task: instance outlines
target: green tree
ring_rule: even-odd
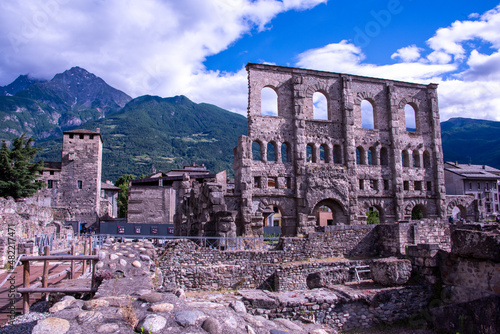
[[[130,174],[126,174],[124,175],[119,177],[117,181],[115,182],[115,186],[119,187],[121,190],[118,195],[118,208],[119,206],[118,217],[121,218],[125,218],[127,217],[128,209],[128,200],[129,188],[129,184],[131,180],[135,179],[135,176]]]
[[[44,184],[41,180],[37,180],[43,170],[43,160],[36,163],[31,162],[35,156],[41,149],[32,147],[34,138],[27,138],[24,133],[22,136],[14,139],[12,144],[12,148],[8,147],[4,140],[0,149],[0,197],[12,197],[15,199],[29,197],[35,194],[38,190],[42,188]]]
[[[378,211],[373,209],[374,208],[370,208],[368,212],[366,213],[367,217],[367,224],[379,224],[379,213]]]

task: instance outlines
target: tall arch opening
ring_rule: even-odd
[[[407,150],[403,150],[402,153],[402,166],[405,167],[410,167],[410,165],[409,154]]]
[[[253,141],[252,144],[252,157],[254,161],[262,161],[262,156],[261,143],[257,141]]]
[[[371,206],[366,213],[367,224],[379,224],[381,220],[381,212],[378,207],[372,206]]]
[[[312,213],[316,218],[317,226],[340,225],[346,225],[348,222],[348,218],[346,214],[342,205],[337,201],[333,199],[326,199],[319,202],[314,208]]]
[[[420,159],[420,152],[418,150],[414,150],[412,153],[413,165],[413,167],[418,168],[421,166]]]
[[[420,205],[416,205],[412,210],[411,215],[411,220],[419,220],[427,217],[426,208],[422,205],[418,204]]]
[[[269,87],[264,87],[261,92],[261,115],[270,116],[278,116],[278,96],[276,92],[273,88]]]
[[[361,118],[362,128],[367,129],[373,129],[375,128],[374,123],[374,109],[373,104],[369,101],[364,99],[361,103]]]
[[[417,130],[416,113],[415,109],[412,105],[408,104],[406,104],[404,108],[405,117],[405,121],[406,131],[409,132],[416,132]]]
[[[317,120],[327,120],[329,119],[328,114],[328,104],[326,96],[323,93],[319,92],[315,92],[313,95],[313,118]]]
[[[277,158],[275,144],[274,142],[271,142],[267,144],[267,160],[268,162],[272,162],[276,161],[276,156]]]
[[[366,165],[366,160],[364,147],[360,146],[356,148],[356,161],[357,165]]]
[[[281,155],[282,161],[283,163],[290,162],[291,160],[290,147],[289,143],[286,142],[281,145]]]
[[[368,151],[368,164],[371,165],[378,165],[377,155],[376,150],[374,147],[370,147]]]
[[[314,146],[314,144],[308,144],[306,148],[306,160],[307,162],[316,163],[317,161],[316,152]]]

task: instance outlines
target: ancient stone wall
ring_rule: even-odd
[[[377,226],[378,232],[377,237],[381,255],[385,256],[398,255],[396,256],[406,255],[406,246],[421,244],[437,244],[439,249],[449,251],[451,246],[450,237],[450,227],[449,222],[426,219],[420,221],[400,222],[398,224],[382,225]]]
[[[335,330],[344,331],[359,328],[368,328],[380,324],[386,324],[408,318],[420,312],[431,301],[432,293],[430,287],[418,286],[412,286],[372,290],[356,290],[354,294],[352,290],[337,287],[328,290],[320,289],[305,291],[296,291],[285,293],[276,293],[264,291],[239,291],[250,314],[266,316],[271,319],[281,318],[290,319],[296,319],[331,325]]]
[[[242,197],[238,227],[244,235],[261,234],[264,223],[264,209],[270,205],[278,207],[284,219],[281,226],[283,235],[311,233],[317,223],[316,213],[325,205],[333,215],[332,224],[356,224],[366,220],[366,213],[371,209],[378,210],[381,221],[390,223],[411,218],[413,210],[418,207],[425,217],[444,218],[445,192],[436,85],[422,85],[341,74],[265,65],[247,64],[249,82],[248,135],[240,138],[235,153],[235,193]],[[277,115],[265,115],[261,102],[261,91],[265,88],[272,88],[277,94]],[[327,118],[316,119],[313,103],[314,93],[321,93],[327,100]],[[414,109],[415,130],[405,123],[405,107]],[[360,108],[363,101],[371,105],[371,124],[366,125],[366,113]]]

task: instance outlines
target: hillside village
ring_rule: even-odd
[[[145,178],[131,180],[129,185],[128,214],[125,220],[117,217],[117,199],[119,188],[108,182],[101,182],[104,138],[100,130],[75,129],[63,131],[61,162],[48,162],[41,177],[48,185],[35,196],[16,203],[11,199],[1,199],[2,229],[8,220],[17,221],[16,236],[20,240],[44,233],[78,233],[86,231],[110,236],[98,265],[101,271],[117,269],[109,254],[127,244],[113,243],[113,239],[177,238],[166,242],[149,255],[149,271],[162,273],[156,290],[177,309],[184,291],[236,290],[247,315],[286,326],[267,330],[241,315],[248,326],[231,325],[204,309],[190,326],[211,333],[283,333],[331,333],[406,320],[424,310],[433,316],[426,322],[437,330],[457,331],[465,316],[472,332],[497,333],[498,321],[485,315],[498,313],[500,291],[499,216],[500,170],[489,166],[444,161],[436,86],[270,65],[247,64],[249,82],[248,133],[239,137],[234,153],[233,170],[213,173],[200,160],[166,172],[158,171]],[[269,87],[276,93],[277,115],[262,114],[261,91]],[[367,268],[373,289],[359,295],[349,288],[349,282],[359,282],[359,276]],[[322,94],[328,102],[327,119],[318,119],[311,99],[316,92]],[[254,240],[265,240],[271,235],[280,237],[277,245],[267,244],[261,249]],[[365,123],[362,105],[371,105],[371,122]],[[53,311],[74,326],[76,320],[62,311]],[[127,265],[125,278],[140,276],[137,270]],[[212,248],[192,242],[198,240],[216,240]],[[172,309],[152,313],[164,320]],[[169,325],[179,331],[184,327],[177,320]],[[207,319],[213,319],[215,329],[208,330]],[[38,252],[34,243],[26,252]],[[438,297],[438,308],[429,306]],[[157,332],[168,332],[165,323]],[[227,302],[235,310],[236,301]],[[6,246],[2,258],[6,264]],[[239,238],[246,246],[239,248]],[[435,295],[438,286],[441,296]]]

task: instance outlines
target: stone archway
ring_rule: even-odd
[[[348,217],[347,213],[341,203],[336,200],[332,199],[324,199],[317,203],[314,207],[312,211],[312,215],[316,218],[316,223],[318,226],[337,225],[348,225]]]

